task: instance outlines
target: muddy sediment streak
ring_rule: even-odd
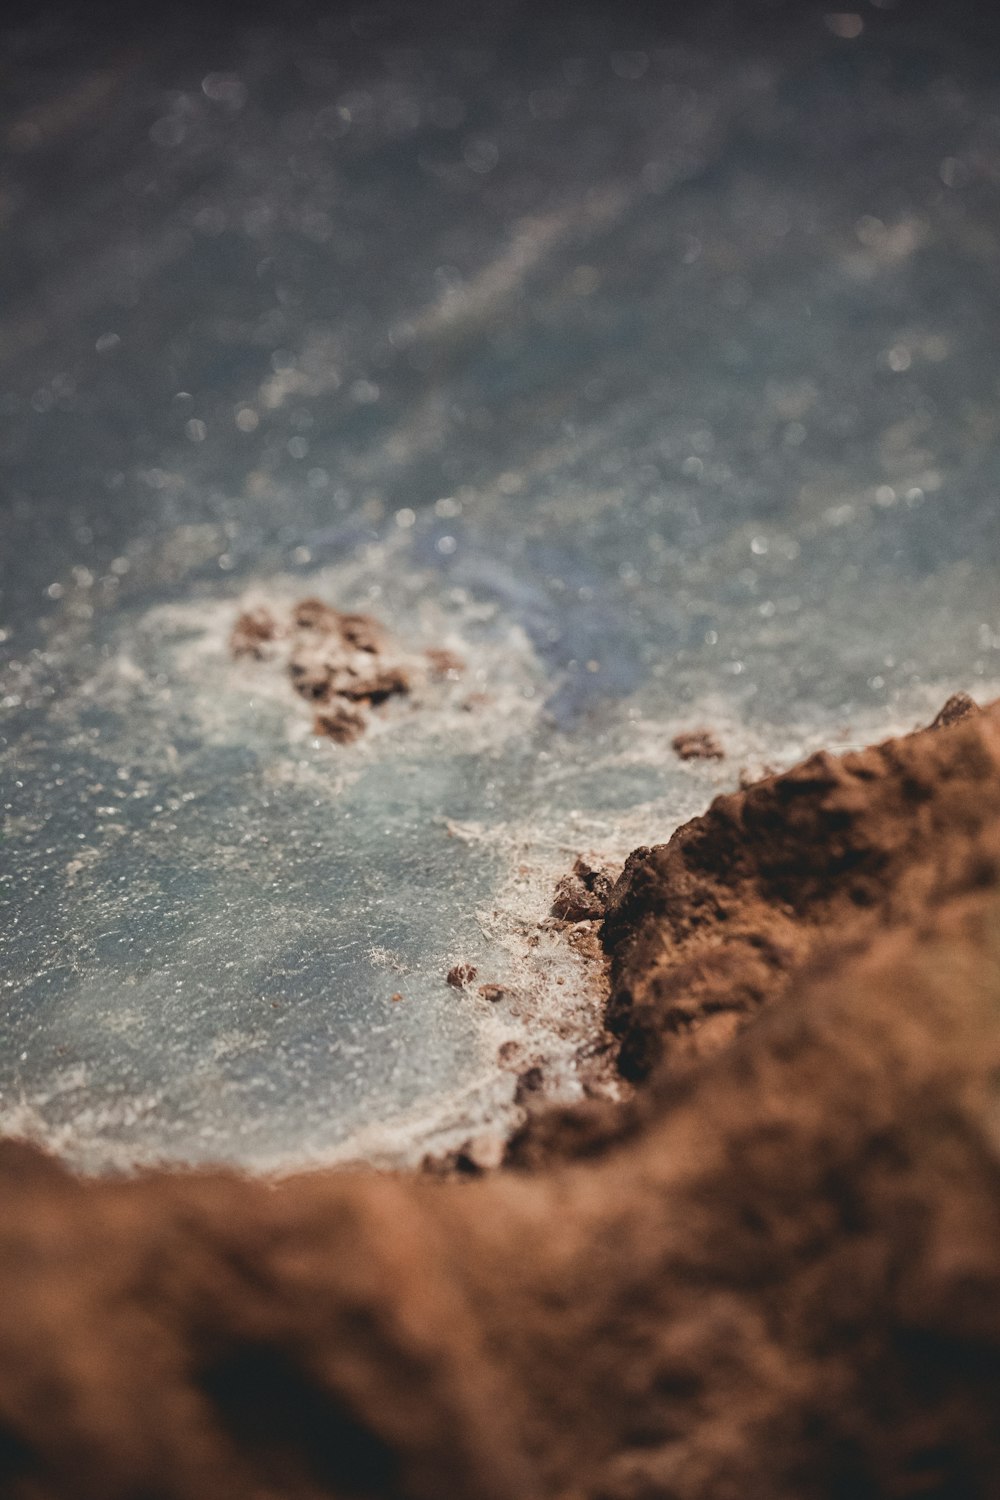
[[[609,1017],[637,1092],[624,1129],[607,1129],[574,1155],[581,1127],[563,1119],[532,1170],[498,1172],[470,1182],[327,1171],[268,1185],[224,1173],[150,1174],[128,1181],[81,1182],[35,1151],[12,1143],[0,1148],[0,1494],[18,1497],[345,1497],[475,1500],[800,1500],[876,1496],[995,1497],[1000,1487],[1000,705],[978,713],[961,704],[929,730],[842,758],[823,755],[717,803],[663,846],[635,852],[611,895],[602,935],[613,967]]]

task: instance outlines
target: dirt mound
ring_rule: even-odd
[[[762,1004],[774,1003],[813,962],[838,965],[886,928],[918,927],[951,896],[997,880],[1000,866],[1000,712],[980,712],[971,700],[956,694],[929,730],[839,757],[822,751],[790,771],[714,801],[707,813],[680,828],[669,843],[633,852],[610,899],[602,936],[613,965],[608,1022],[622,1040],[621,1067],[627,1077],[641,1080],[660,1067],[678,1068],[726,1044]]]

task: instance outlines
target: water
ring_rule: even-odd
[[[0,332],[0,456],[4,493],[0,771],[3,804],[0,1125],[44,1140],[90,1171],[154,1160],[226,1160],[261,1169],[341,1159],[407,1160],[516,1120],[515,1071],[496,1062],[504,1041],[546,1057],[556,1093],[575,1097],[574,1048],[596,1027],[600,984],[562,935],[541,929],[555,881],[581,851],[619,861],[634,844],[664,837],[740,774],[919,723],[956,687],[985,697],[1000,690],[996,436],[999,90],[968,27],[940,36],[923,8],[864,12],[860,35],[836,35],[818,13],[708,12],[667,29],[639,13],[536,17],[503,6],[475,26],[441,7],[403,33],[367,9],[333,21],[300,10],[282,25],[75,36],[69,23],[28,26],[7,48]],[[454,646],[469,664],[462,683],[385,711],[375,731],[351,748],[313,740],[307,713],[274,671],[229,663],[225,639],[241,600],[310,594],[375,612],[408,643]],[[678,728],[710,724],[728,749],[725,762],[680,764],[668,745]],[[499,1006],[444,983],[456,960],[509,987]]]

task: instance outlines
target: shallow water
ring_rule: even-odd
[[[557,935],[537,932],[555,881],[580,851],[620,860],[635,843],[663,837],[741,773],[915,725],[952,690],[1000,691],[996,433],[1000,86],[980,68],[976,36],[934,33],[923,10],[866,13],[860,36],[839,37],[816,12],[758,26],[708,11],[669,35],[638,14],[534,18],[501,6],[475,36],[443,8],[403,41],[365,11],[341,20],[107,40],[37,27],[20,32],[4,101],[6,258],[0,272],[0,457],[5,491],[1,772],[4,805],[0,1125],[45,1139],[88,1170],[162,1158],[284,1168],[302,1161],[408,1159],[515,1120],[514,1075],[495,1062],[505,1039],[541,1051],[565,1097],[574,1097],[573,1048],[596,1024],[595,978]],[[313,740],[301,705],[273,672],[228,663],[225,639],[241,599],[310,594],[375,611],[407,642],[454,645],[469,665],[462,685],[384,713],[367,739],[348,749]],[[669,738],[698,723],[713,726],[729,752],[721,764],[677,762]],[[499,1007],[447,987],[443,975],[460,959],[511,990]]]

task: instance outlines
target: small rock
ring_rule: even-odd
[[[700,728],[679,732],[671,741],[672,747],[679,758],[686,761],[696,759],[708,760],[713,759],[720,760],[725,757],[725,752],[718,739],[712,731],[706,728]]]
[[[465,963],[460,963],[453,966],[446,976],[447,983],[454,988],[462,989],[469,985],[476,979],[478,971],[475,966]]]
[[[603,917],[613,886],[613,880],[608,869],[590,864],[582,858],[577,858],[571,872],[557,883],[551,910],[553,916],[563,921],[576,922],[587,920],[599,920]]]

